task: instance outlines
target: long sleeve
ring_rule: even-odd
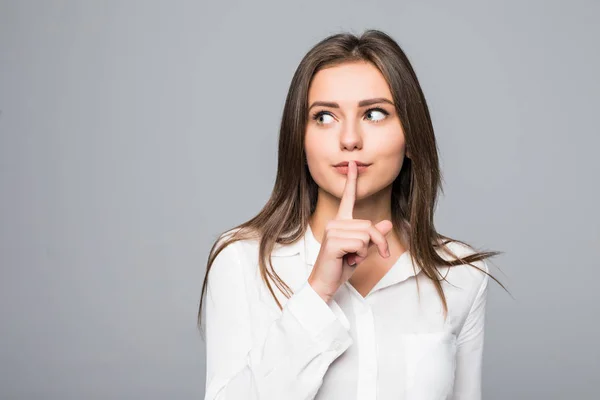
[[[489,278],[487,274],[482,273],[483,277],[481,285],[476,294],[471,308],[459,335],[457,339],[457,346],[455,380],[452,400],[480,400],[482,397],[482,361],[484,341],[485,312],[486,308],[487,290]],[[487,273],[489,270],[485,262],[479,263]]]
[[[208,277],[205,315],[207,367],[205,400],[238,400],[242,399],[257,400],[303,400],[314,399],[323,381],[324,375],[331,363],[352,344],[348,323],[336,313],[342,311],[337,304],[326,303],[312,288],[307,281],[288,299],[280,315],[266,327],[259,330],[257,325],[260,321],[253,320],[251,308],[261,306],[250,302],[247,292],[245,275],[251,262],[240,256],[242,252],[238,251],[235,242],[227,247],[215,258]],[[255,332],[267,332],[258,336]]]

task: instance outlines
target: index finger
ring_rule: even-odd
[[[341,200],[340,205],[338,210],[337,219],[353,219],[353,210],[355,199],[356,194],[357,178],[357,167],[354,161],[348,161],[348,168],[347,177],[343,194]]]

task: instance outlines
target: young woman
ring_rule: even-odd
[[[349,33],[332,35],[315,45],[302,60],[289,87],[280,130],[278,168],[273,194],[261,212],[252,219],[222,234],[212,247],[200,300],[199,321],[205,320],[207,357],[206,400],[259,399],[263,400],[350,399],[480,399],[482,357],[488,270],[485,260],[499,252],[478,252],[466,244],[437,233],[433,221],[434,208],[441,181],[436,142],[427,104],[415,74],[404,52],[393,39],[381,31],[368,30],[359,37]]]

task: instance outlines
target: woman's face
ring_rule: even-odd
[[[334,167],[338,163],[351,160],[359,161],[370,165],[358,174],[356,199],[365,198],[391,185],[401,170],[405,153],[405,137],[392,98],[391,92],[385,79],[376,67],[367,62],[356,62],[341,65],[321,70],[314,75],[308,94],[308,119],[304,144],[309,170],[313,179],[321,189],[341,199],[347,176]],[[362,106],[358,103],[378,99]]]

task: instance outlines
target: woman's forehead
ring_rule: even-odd
[[[387,82],[381,73],[376,67],[369,63],[353,63],[351,64],[344,64],[324,69],[317,72],[313,78],[309,89],[308,98],[309,103],[316,101],[336,102],[342,107],[356,107],[361,100],[372,98],[383,97],[391,100],[392,96]]]

